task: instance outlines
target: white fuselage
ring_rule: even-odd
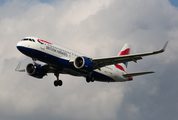
[[[43,40],[35,37],[26,37],[32,39],[31,41],[27,40],[26,41],[24,40],[17,43],[17,47],[21,52],[30,57],[38,59],[38,60],[46,63],[53,66],[60,67],[59,69],[62,69],[64,74],[69,74],[77,76],[82,76],[86,77],[86,73],[84,73],[77,69],[72,65],[68,62],[70,61],[74,61],[77,56],[86,56],[82,54],[66,48]],[[96,81],[111,82],[116,82],[129,81],[127,77],[122,76],[127,73],[115,67],[115,65],[108,65],[110,66],[103,67],[99,69],[95,69],[94,72],[94,77]]]

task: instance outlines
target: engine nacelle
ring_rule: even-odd
[[[86,57],[78,56],[74,61],[74,65],[77,69],[81,69],[81,70],[89,72],[93,71],[94,67],[94,63],[88,58]]]
[[[27,65],[26,68],[26,72],[29,73],[27,74],[36,78],[42,78],[46,75],[47,75],[45,71],[41,66],[42,65],[40,65],[36,63],[34,64],[31,63]]]

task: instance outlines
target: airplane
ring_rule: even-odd
[[[63,84],[62,80],[59,79],[59,74],[69,74],[75,76],[82,76],[86,78],[86,82],[92,82],[96,81],[105,82],[119,82],[132,81],[134,76],[137,76],[146,74],[155,73],[152,71],[146,72],[130,73],[126,73],[128,62],[135,61],[133,62],[137,63],[137,60],[141,60],[143,58],[141,57],[157,54],[164,52],[168,43],[168,40],[162,49],[157,51],[143,53],[137,54],[130,54],[130,45],[126,43],[123,47],[118,55],[119,56],[110,57],[96,58],[92,58],[80,53],[76,52],[72,50],[45,40],[40,38],[34,37],[25,37],[25,38],[18,42],[17,45],[17,49],[22,53],[31,58],[32,58],[33,62],[28,64],[25,69],[20,69],[21,63],[21,61],[18,65],[15,70],[21,72],[25,72],[29,75],[36,78],[41,79],[49,73],[53,73],[56,77],[58,79],[54,81],[54,85],[55,87],[60,86],[64,85]],[[46,64],[42,65],[36,62],[37,60],[45,63]]]

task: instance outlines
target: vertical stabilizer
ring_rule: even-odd
[[[119,56],[125,55],[129,55],[130,53],[130,45],[126,43],[123,47],[118,55]],[[116,67],[121,70],[125,72],[126,72],[127,67],[128,63],[129,62],[126,62],[122,63],[117,64],[117,66]]]

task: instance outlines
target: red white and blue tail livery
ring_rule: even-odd
[[[128,66],[128,62],[132,61],[136,62],[141,59],[145,56],[152,55],[164,52],[168,42],[165,45],[161,50],[157,51],[150,52],[138,54],[130,54],[130,47],[131,46],[126,43],[118,55],[119,56],[100,58],[91,58],[83,54],[79,53],[67,48],[57,45],[45,40],[39,38],[33,37],[27,37],[18,42],[17,45],[17,49],[21,52],[27,56],[31,57],[34,61],[33,63],[29,63],[26,67],[26,68],[21,70],[20,68],[21,62],[17,65],[16,71],[22,72],[26,72],[29,75],[33,77],[41,79],[49,73],[53,73],[56,77],[58,79],[54,81],[54,86],[62,86],[63,83],[62,80],[59,80],[59,74],[69,74],[75,76],[81,76],[85,77],[86,81],[89,82],[99,81],[104,82],[119,82],[130,81],[134,78],[131,77],[152,73],[154,73],[152,71],[148,72],[131,73],[127,73],[126,71]],[[41,65],[35,61],[37,60],[46,63],[45,65]]]
[[[129,55],[130,53],[130,46],[126,43],[122,49],[121,50],[119,54],[118,55],[118,56]],[[116,65],[117,68],[125,72],[126,72],[127,67],[128,63],[129,62],[123,62],[125,63],[120,63]]]

